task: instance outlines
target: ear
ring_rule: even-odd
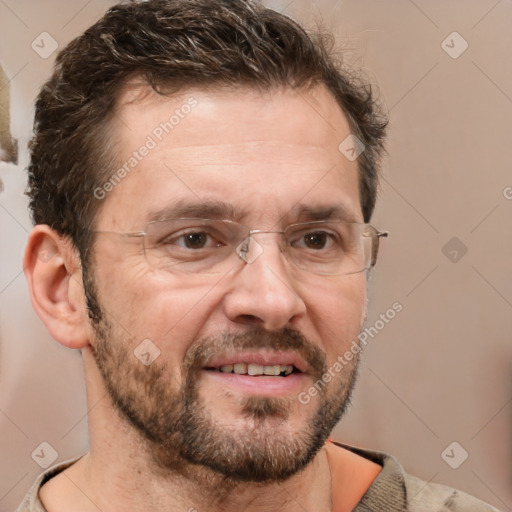
[[[89,323],[83,284],[80,259],[76,250],[68,239],[63,237],[46,225],[36,225],[30,234],[26,248],[23,263],[24,271],[27,281],[32,305],[54,339],[66,347],[80,349],[89,345]]]

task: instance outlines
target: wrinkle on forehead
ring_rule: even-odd
[[[170,158],[179,155],[179,168],[191,170],[218,166],[220,160],[223,166],[238,166],[245,165],[250,161],[257,162],[260,155],[265,154],[267,160],[271,160],[272,165],[277,167],[286,165],[292,170],[301,170],[306,172],[322,170],[327,162],[330,167],[337,164],[325,149],[319,146],[307,146],[303,144],[295,144],[287,141],[265,140],[249,140],[241,142],[224,142],[220,141],[210,144],[193,144],[171,147],[165,150],[165,154]],[[266,163],[262,159],[261,164]]]
[[[130,202],[125,214],[129,226],[128,218],[141,219],[148,212],[150,203],[171,204],[185,196],[237,201],[250,201],[256,210],[255,197],[261,198],[259,209],[273,205],[285,209],[306,194],[310,200],[318,201],[320,195],[328,195],[331,203],[336,196],[359,213],[358,164],[344,158],[337,147],[350,133],[348,120],[330,93],[322,86],[307,91],[287,89],[262,92],[245,88],[229,89],[187,89],[168,96],[161,95],[139,81],[129,84],[119,102],[120,107],[114,119],[116,151],[120,167],[152,134],[152,130],[193,97],[198,104],[168,133],[156,145],[107,197],[107,203],[114,199],[116,216]],[[323,192],[314,190],[319,183]]]
[[[332,131],[350,131],[348,120],[345,114],[327,87],[322,84],[295,89],[285,85],[280,85],[263,89],[255,86],[242,85],[238,86],[218,84],[206,87],[193,86],[187,87],[176,87],[166,94],[165,89],[160,92],[155,91],[142,77],[133,77],[123,87],[118,95],[118,99],[116,103],[116,117],[122,118],[127,108],[131,107],[143,111],[149,108],[160,107],[166,103],[174,103],[176,107],[189,97],[196,95],[202,96],[200,103],[204,111],[208,109],[213,114],[223,114],[218,108],[225,100],[242,100],[248,104],[259,102],[261,107],[259,114],[265,113],[271,122],[274,115],[272,110],[265,112],[265,106],[270,106],[273,98],[279,97],[280,102],[286,103],[298,97],[304,105],[309,107],[310,115],[322,120],[326,128]],[[293,122],[295,113],[291,109],[288,113],[289,120]],[[224,116],[218,115],[219,120]]]
[[[161,95],[152,90],[148,84],[144,85],[139,81],[128,85],[119,101],[113,127],[118,156],[121,160],[142,145],[149,136],[191,98],[195,98],[197,106],[170,130],[162,135],[164,140],[155,140],[159,146],[165,146],[165,151],[171,153],[190,147],[202,158],[209,152],[212,158],[217,158],[216,151],[224,151],[227,157],[240,149],[240,144],[245,144],[244,151],[253,156],[265,145],[265,151],[273,151],[274,158],[283,160],[285,151],[303,153],[306,148],[314,154],[308,158],[321,160],[321,152],[329,152],[335,157],[339,157],[338,145],[350,132],[348,120],[332,96],[323,85],[307,92],[283,88],[264,92],[246,88],[219,88],[208,90],[188,89],[169,96]]]

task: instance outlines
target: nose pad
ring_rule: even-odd
[[[265,250],[262,244],[257,241],[254,237],[255,234],[270,233],[275,233],[279,235],[279,239],[278,243],[280,251],[284,253],[283,237],[281,232],[269,231],[260,231],[251,234],[240,243],[236,248],[236,253],[240,259],[249,264],[255,261],[263,254]]]
[[[254,239],[252,235],[250,235],[241,242],[236,248],[236,252],[240,259],[249,264],[254,262],[257,258],[263,254],[264,250],[263,246]]]

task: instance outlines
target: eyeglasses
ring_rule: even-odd
[[[282,230],[252,230],[247,226],[228,220],[219,220],[186,218],[152,221],[143,232],[121,233],[101,231],[94,231],[98,234],[111,235],[126,238],[142,238],[145,255],[150,266],[155,269],[176,273],[220,274],[228,272],[242,262],[252,264],[264,251],[264,247],[255,240],[256,235],[269,234],[279,235],[279,245],[282,252],[288,260],[301,270],[321,275],[346,275],[359,273],[372,268],[376,262],[379,245],[379,238],[388,236],[388,232],[380,232],[369,224],[339,221],[320,221],[292,224]]]

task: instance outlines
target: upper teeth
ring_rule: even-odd
[[[235,363],[237,364],[222,365],[219,370],[224,373],[233,373],[242,375],[247,374],[252,376],[259,375],[277,376],[283,373],[287,375],[291,374],[293,370],[293,365],[280,365],[266,366],[255,364]]]

